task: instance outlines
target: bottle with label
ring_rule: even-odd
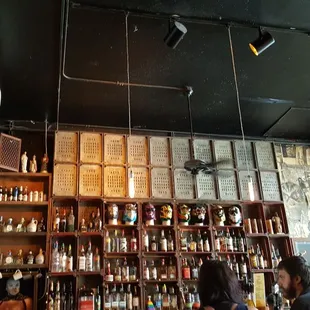
[[[154,305],[151,299],[151,298],[150,294],[147,298],[149,298],[147,300],[146,309],[149,310],[154,310],[154,308],[155,310]]]
[[[162,287],[162,310],[170,310],[170,297],[168,293],[167,294],[167,289],[165,283]]]
[[[47,309],[50,310],[54,310],[54,297],[55,299],[54,292],[54,284],[52,280],[50,283],[50,286],[48,296],[48,305]]]
[[[133,229],[132,231],[132,236],[130,242],[130,251],[133,252],[137,252],[138,248],[137,247],[137,239],[135,235],[135,231]]]
[[[123,284],[121,284],[119,292],[119,310],[125,310],[127,309],[127,305],[126,294],[124,290]]]
[[[97,246],[95,250],[94,260],[94,264],[93,268],[95,272],[96,271],[99,272],[101,268],[100,260],[100,256],[98,247]]]
[[[200,230],[198,230],[197,235],[196,241],[197,245],[197,250],[198,252],[202,252],[204,249],[204,245]]]
[[[84,218],[82,218],[80,225],[80,232],[83,232],[81,233],[86,232],[87,232],[87,226]]]
[[[44,217],[42,217],[40,221],[40,223],[38,223],[37,231],[40,232],[44,232],[46,231],[46,227]]]
[[[59,272],[60,268],[60,255],[58,249],[58,241],[55,241],[53,250],[52,255],[52,272]]]
[[[217,233],[217,230],[215,230],[214,233],[214,243],[215,251],[220,251],[221,248],[220,243],[220,239]]]
[[[3,233],[4,231],[5,223],[3,219],[3,216],[0,216],[0,233]]]
[[[109,288],[107,284],[105,287],[104,302],[104,310],[110,310],[111,308],[111,296],[109,292]]]
[[[149,268],[147,264],[147,262],[145,259],[143,262],[143,277],[145,280],[149,280],[150,278],[150,273]]]
[[[81,247],[80,254],[78,258],[78,270],[81,271],[85,271],[86,269],[86,260],[84,246],[82,245]]]
[[[260,246],[261,245],[257,244],[257,252],[258,268],[260,269],[264,269],[264,258],[261,252]]]
[[[192,233],[190,233],[189,238],[189,245],[188,243],[189,251],[192,252],[196,252],[197,250],[197,243],[194,239]]]
[[[106,253],[110,253],[111,251],[111,239],[109,235],[109,231],[107,229],[105,239],[105,251]]]
[[[188,280],[190,280],[191,275],[190,268],[189,266],[186,258],[183,258],[182,261],[182,275],[183,279]]]
[[[66,257],[65,246],[63,242],[60,248],[59,259],[60,262],[59,267],[59,272],[65,272],[66,270],[66,265],[67,261],[66,263],[67,255]]]
[[[73,310],[75,309],[73,292],[73,287],[72,282],[70,282],[69,287],[69,289],[67,297],[67,310]]]
[[[160,251],[167,252],[168,249],[167,244],[167,240],[165,236],[164,230],[161,230],[160,248]]]
[[[232,237],[233,249],[234,252],[238,252],[238,245],[237,238],[235,234],[234,230],[232,230],[231,237]]]
[[[239,265],[239,269],[240,273],[242,279],[246,279],[247,277],[247,267],[243,254],[241,257],[241,261]]]
[[[257,256],[256,254],[253,246],[251,246],[249,250],[250,262],[252,268],[254,269],[258,269],[258,263]]]
[[[67,222],[66,211],[67,210],[63,209],[63,213],[59,224],[59,231],[62,232],[66,232],[67,226]]]
[[[42,248],[40,248],[39,252],[35,258],[35,263],[39,265],[43,265],[44,263],[44,256]]]
[[[169,289],[170,301],[170,310],[179,310],[178,303],[178,298],[176,294],[175,295],[175,290],[173,286],[172,285]]]
[[[161,266],[159,268],[159,279],[163,280],[167,280],[168,276],[168,272],[167,267],[165,261],[165,260],[163,257],[161,260]]]
[[[126,306],[127,306],[126,310],[133,310],[133,296],[131,290],[131,286],[129,283],[127,287],[126,298]]]
[[[197,265],[194,257],[192,257],[191,260],[191,279],[197,280],[199,275],[198,267]]]
[[[203,248],[204,252],[210,252],[210,245],[207,231],[204,231],[203,236]]]
[[[85,286],[81,288],[79,293],[78,308],[80,310],[95,310],[95,299],[93,291],[90,289],[86,289]]]
[[[140,298],[138,294],[137,286],[134,286],[134,291],[132,305],[133,303],[133,310],[140,310]]]
[[[154,300],[154,305],[156,310],[162,310],[162,294],[160,292],[159,287],[156,283],[155,287]]]
[[[121,282],[122,280],[122,271],[120,266],[119,259],[116,259],[116,261],[114,271],[114,281],[117,282]]]
[[[136,281],[137,279],[137,266],[136,268],[135,263],[136,262],[132,261],[132,265],[129,268],[129,281]]]
[[[4,260],[4,265],[9,265],[14,263],[14,260],[12,255],[12,251],[10,250],[9,250],[7,255]]]
[[[122,231],[122,235],[119,242],[120,242],[120,252],[127,252],[128,248],[127,250],[127,239],[125,235],[125,231],[123,229]]]
[[[167,247],[169,252],[173,252],[174,250],[174,242],[172,237],[171,230],[169,230],[168,235],[167,243]]]
[[[58,207],[56,207],[55,214],[53,222],[53,232],[59,232],[59,229],[60,219]]]
[[[23,201],[23,186],[20,186],[18,190],[18,201]]]
[[[157,268],[156,268],[154,260],[152,260],[150,264],[149,270],[150,276],[150,280],[157,280]]]
[[[9,200],[8,193],[8,188],[6,187],[4,187],[3,196],[3,201],[5,201],[5,202]]]
[[[148,234],[146,230],[144,230],[143,233],[143,248],[145,252],[149,252],[149,238]]]
[[[62,283],[61,295],[60,300],[61,298],[61,309],[63,310],[67,310],[67,300],[66,285],[65,283]]]
[[[151,251],[153,252],[157,252],[158,250],[157,244],[156,237],[157,236],[153,235],[151,241]]]
[[[27,264],[33,264],[34,262],[34,256],[32,251],[30,249],[27,257]]]
[[[70,243],[68,247],[68,252],[66,264],[66,271],[68,272],[72,272],[73,270],[73,263],[72,248]]]
[[[15,260],[15,264],[18,265],[23,265],[23,250],[21,249],[19,249],[17,256]]]
[[[106,261],[105,274],[105,281],[108,282],[113,282],[114,278],[113,274],[111,272],[111,265],[109,260]]]
[[[18,197],[18,188],[16,185],[14,188],[10,188],[10,201],[17,201]]]
[[[187,252],[188,248],[187,250],[187,239],[183,231],[181,229],[180,236],[180,247],[181,251],[186,252]]]
[[[122,281],[127,282],[129,281],[129,266],[128,266],[126,257],[125,256],[122,268]]]
[[[119,305],[120,297],[118,292],[117,291],[115,283],[111,291],[112,300],[111,305],[111,310],[119,310]]]
[[[86,271],[91,272],[93,271],[93,253],[91,247],[91,241],[89,241],[88,246],[88,248],[86,254],[86,259],[85,263],[86,265],[85,267]]]
[[[236,257],[237,256],[233,255],[232,268],[232,269],[235,273],[238,279],[240,279],[240,277],[239,266],[237,262]]]
[[[97,214],[95,220],[94,218],[94,222],[95,230],[99,232],[102,231],[102,222],[100,213],[100,209],[101,208],[97,207]]]
[[[8,218],[8,220],[5,226],[4,227],[4,232],[13,232],[13,220],[12,218]]]
[[[173,264],[172,256],[171,258],[170,256],[169,263],[167,272],[168,274],[168,279],[171,280],[175,280],[176,278],[176,268],[175,264]]]
[[[245,245],[243,237],[242,239],[241,233],[242,232],[238,231],[237,243],[238,251],[241,252],[245,252]]]
[[[226,230],[226,247],[228,252],[233,252],[233,240],[230,234],[230,232],[228,228]]]
[[[73,206],[71,206],[69,216],[68,214],[67,225],[67,231],[70,232],[74,232],[75,228],[74,230],[75,224],[75,217],[73,211]]]
[[[99,286],[98,286],[96,291],[95,302],[95,310],[101,310],[101,298]]]
[[[60,283],[58,280],[56,283],[56,290],[55,297],[54,310],[61,310],[61,303],[60,288]]]
[[[27,202],[28,200],[28,188],[26,185],[23,192],[23,201]]]

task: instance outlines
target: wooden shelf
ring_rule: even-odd
[[[248,238],[263,237],[267,237],[267,234],[265,233],[254,233],[248,234],[247,232],[246,237]]]
[[[95,236],[99,236],[103,237],[104,235],[104,233],[102,232],[79,232],[76,234],[80,237],[88,237]]]
[[[220,251],[216,252],[217,254],[222,255],[246,255],[249,253],[245,252],[221,252]]]
[[[129,255],[130,256],[135,256],[139,254],[139,252],[104,252],[104,256],[107,257],[112,257],[110,258],[117,257],[121,257]]]
[[[3,237],[7,238],[12,237],[40,237],[45,236],[48,234],[45,232],[13,232],[8,232],[6,233],[0,233],[0,238]]]
[[[1,205],[6,206],[29,206],[33,207],[38,206],[45,206],[47,207],[49,203],[47,201],[43,202],[33,202],[15,201],[1,201],[0,203],[0,207]]]
[[[268,234],[269,238],[288,238],[291,236],[288,234],[283,234],[285,233],[281,234]]]
[[[104,226],[106,230],[125,229],[131,228],[133,229],[137,229],[138,227],[138,225],[137,224],[133,225],[119,224],[115,225],[108,224],[104,225]]]
[[[176,279],[158,279],[156,280],[144,280],[143,282],[146,284],[155,284],[159,282],[160,283],[175,283],[179,281]]]
[[[56,233],[58,232],[52,232],[51,235],[53,237],[77,237],[77,232],[62,232]]]
[[[210,255],[214,252],[197,252],[183,251],[178,252],[183,256],[186,255],[190,255],[194,256],[201,255],[199,256],[206,255]],[[217,253],[219,253],[218,251]]]
[[[48,178],[52,176],[52,174],[50,173],[43,173],[37,172],[39,173],[34,173],[26,172],[28,173],[16,172],[0,172],[0,177],[13,178],[11,177],[26,178],[40,178],[44,177]]]
[[[47,264],[25,264],[23,265],[4,265],[0,266],[0,270],[7,270],[18,269],[22,270],[29,269],[44,269],[48,267]]]
[[[146,230],[150,230],[154,229],[158,230],[159,229],[174,229],[174,225],[158,225],[160,224],[153,225],[149,225],[143,224],[142,227],[142,229]]]
[[[50,277],[57,277],[72,276],[76,276],[77,272],[75,271],[71,272],[50,272],[48,273]]]

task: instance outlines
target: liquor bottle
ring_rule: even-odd
[[[226,257],[226,261],[229,268],[232,270],[232,263],[230,259],[230,257],[228,254]]]
[[[159,269],[159,279],[163,280],[167,280],[168,276],[168,272],[167,267],[165,263],[165,259],[163,257],[161,260],[161,265]]]
[[[201,267],[203,263],[203,261],[201,257],[198,262],[198,272],[200,272]],[[209,260],[209,257],[207,257],[207,260]]]
[[[28,201],[28,188],[26,185],[23,192],[23,201],[26,202]]]
[[[162,296],[159,289],[159,287],[156,283],[155,287],[155,291],[153,299],[154,301],[154,305],[156,310],[162,310]]]
[[[241,235],[241,233],[242,232],[238,231],[237,244],[238,248],[238,252],[245,252],[245,245],[244,240]]]
[[[48,297],[48,309],[50,310],[54,310],[54,297],[55,299],[54,292],[54,284],[52,280],[50,283],[50,287]]]
[[[154,260],[152,260],[150,264],[149,270],[150,276],[149,275],[150,280],[157,280],[157,269],[155,265]]]
[[[275,269],[276,269],[278,265],[278,261],[275,250],[273,243],[271,246],[272,254],[272,268]]]
[[[168,279],[171,280],[175,280],[176,278],[176,266],[173,264],[172,257],[170,257],[169,261],[168,272],[167,270],[168,275]]]
[[[115,283],[111,291],[112,301],[111,303],[112,305],[111,309],[114,310],[119,310],[119,293],[117,291]]]
[[[170,302],[170,310],[179,310],[178,303],[178,298],[176,294],[175,293],[174,287],[173,286],[169,288]]]
[[[136,268],[135,263],[136,262],[132,261],[132,265],[129,268],[129,281],[136,281],[137,279],[137,266]]]
[[[123,284],[122,283],[120,288],[119,295],[119,310],[126,310],[127,306],[126,299],[126,294],[124,290]]]
[[[190,234],[189,237],[189,242],[188,247],[190,252],[196,252],[197,250],[197,243],[194,239],[192,234]]]
[[[100,256],[98,247],[97,246],[95,250],[94,260],[94,264],[93,268],[95,272],[96,271],[99,272],[101,268],[100,260]]]
[[[117,282],[121,282],[122,280],[122,271],[120,266],[119,259],[116,259],[116,261],[114,271],[114,281]]]
[[[68,247],[68,252],[66,266],[66,271],[68,272],[72,272],[73,270],[73,263],[72,248],[70,243]]]
[[[95,220],[96,216],[94,211],[92,211],[88,225],[88,231],[90,232],[94,232],[95,230]]]
[[[258,269],[258,261],[257,256],[256,254],[253,246],[251,246],[249,251],[250,261],[251,267],[254,269]]]
[[[63,213],[59,224],[59,231],[62,232],[66,232],[67,219],[66,218],[66,211],[67,210],[63,209]]]
[[[88,248],[86,254],[85,267],[86,271],[91,272],[93,271],[93,253],[91,247],[91,241],[89,241],[88,246]]]
[[[118,234],[116,229],[114,232],[114,236],[111,240],[111,252],[120,252],[120,238],[118,238]]]
[[[165,236],[164,230],[161,230],[160,248],[160,251],[167,252],[168,249],[167,244],[167,240]]]
[[[65,246],[63,242],[60,249],[59,258],[60,263],[59,266],[59,272],[64,272],[66,271],[67,257],[65,250]]]
[[[145,252],[149,252],[149,237],[146,230],[144,230],[143,233],[143,247]]]
[[[201,304],[200,303],[200,299],[198,291],[197,293],[197,289],[198,288],[194,287],[192,295],[193,297],[193,304],[192,309],[200,309]]]
[[[167,294],[167,289],[165,283],[162,287],[162,310],[170,310],[170,297],[168,293]]]
[[[42,217],[39,224],[38,225],[37,231],[40,232],[44,232],[46,231],[46,227],[44,217]]]
[[[137,252],[137,239],[135,235],[135,231],[133,229],[132,231],[132,236],[130,242],[130,251],[133,252]]]
[[[106,263],[105,277],[105,281],[108,282],[113,282],[114,278],[113,274],[111,272],[111,265],[109,260],[107,260]]]
[[[264,252],[265,251],[261,250],[261,253],[263,257],[264,263],[264,268],[267,269],[268,269],[268,263],[267,258],[264,254]]]
[[[23,251],[21,248],[18,252],[17,256],[15,260],[15,264],[18,265],[23,265]]]
[[[105,251],[106,253],[110,253],[111,251],[111,239],[109,235],[109,231],[107,229],[105,239]]]
[[[104,310],[111,310],[111,305],[112,307],[111,300],[111,296],[109,292],[109,288],[107,284],[105,288],[104,301]]]
[[[147,262],[145,259],[143,262],[143,277],[145,280],[149,280],[150,278],[150,273],[148,265],[147,267]]]
[[[55,241],[54,246],[53,252],[52,255],[52,272],[59,272],[60,264],[60,257],[58,249],[58,241]]]
[[[69,216],[68,214],[67,225],[67,231],[70,232],[74,232],[75,222],[75,217],[73,211],[73,206],[71,206]]]
[[[94,221],[95,230],[99,232],[102,230],[102,222],[100,213],[100,209],[101,208],[97,207],[97,213],[96,217]]]
[[[169,230],[167,242],[167,248],[169,252],[173,252],[174,250],[174,242],[172,237],[171,230]]]
[[[99,286],[97,286],[96,294],[95,299],[95,310],[101,310],[101,298]]]
[[[73,288],[72,282],[70,282],[69,287],[69,291],[67,297],[67,310],[73,310],[75,309],[74,304]]]
[[[233,250],[234,252],[238,252],[238,245],[237,238],[233,229],[232,232],[231,237],[232,235]]]
[[[122,235],[119,242],[120,242],[120,252],[127,252],[127,241],[124,230],[122,230]]]
[[[132,303],[133,305],[133,310],[140,310],[140,300],[137,289],[137,286],[134,286],[134,291]]]
[[[186,258],[182,259],[182,275],[183,279],[188,280],[190,280],[191,275],[190,268],[189,266]]]
[[[3,201],[3,189],[1,185],[0,188],[0,202]]]
[[[180,247],[181,251],[186,252],[188,251],[187,244],[187,240],[186,236],[185,236],[183,231],[181,229],[180,234]]]
[[[185,287],[184,291],[185,295],[184,293],[185,301],[185,306],[184,310],[192,310],[193,302],[193,297],[191,293],[188,288],[189,287]]]
[[[62,285],[61,295],[60,300],[61,298],[61,310],[67,310],[67,301],[66,286],[64,282]]]
[[[9,200],[8,193],[8,188],[6,187],[4,187],[3,196],[3,201],[5,201],[5,202]]]
[[[4,232],[13,232],[13,220],[12,218],[8,218],[8,220],[4,227]]]
[[[148,298],[147,302],[146,307],[147,310],[154,310],[155,308],[153,303],[151,299],[151,298],[150,294],[147,298]]]
[[[124,282],[128,282],[129,280],[129,266],[128,266],[126,257],[125,256],[122,268],[122,281]]]
[[[192,257],[191,260],[191,279],[197,280],[198,278],[199,273],[198,271],[198,267],[197,265],[194,257]]]
[[[278,247],[275,251],[275,252],[277,259],[278,264],[282,261],[282,257],[281,256]]]
[[[257,252],[258,268],[260,269],[264,269],[264,256],[263,258],[261,251],[260,246],[261,245],[257,244]]]
[[[84,285],[80,290],[79,292],[78,309],[80,310],[84,309],[93,310],[95,309],[95,300],[93,291],[89,289],[86,289]]]
[[[227,250],[228,252],[232,252],[233,250],[233,240],[231,236],[228,227],[226,230],[226,240]]]
[[[241,276],[242,279],[246,279],[247,277],[247,267],[243,254],[241,257],[241,261],[239,267],[240,267],[239,269]]]
[[[203,236],[203,250],[206,252],[210,252],[210,245],[207,231],[204,231]]]
[[[247,288],[248,286],[248,292],[246,304],[248,307],[252,307],[255,308],[254,297],[253,299],[254,286],[252,282],[248,282]]]
[[[18,201],[23,201],[23,186],[20,186],[18,190]]]
[[[59,229],[60,219],[58,207],[56,207],[55,215],[53,223],[53,232],[59,232]]]
[[[235,273],[238,279],[240,279],[240,277],[239,266],[237,262],[236,257],[237,256],[233,255],[232,268],[232,269]]]
[[[149,249],[153,252],[157,252],[158,251],[156,237],[157,236],[153,235],[151,241],[151,249]]]
[[[86,226],[85,220],[83,217],[80,224],[80,232],[87,232],[87,224]]]
[[[204,244],[203,246],[203,241],[200,230],[198,230],[197,235],[196,241],[197,245],[197,250],[198,252],[202,252],[203,250]]]
[[[220,240],[216,230],[214,232],[214,240],[215,244],[214,242],[215,251],[220,251],[221,246],[220,245]]]
[[[86,260],[84,246],[82,245],[81,247],[80,254],[78,258],[78,270],[81,271],[85,271],[86,267]]]
[[[57,281],[56,286],[56,292],[55,297],[54,310],[60,310],[61,301],[60,294],[60,283],[61,282]]]
[[[4,231],[5,223],[3,219],[3,216],[0,216],[0,233],[3,233]]]
[[[129,283],[127,286],[126,298],[126,302],[127,310],[133,310],[133,296],[131,290],[131,286]]]

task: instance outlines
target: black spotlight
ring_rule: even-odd
[[[275,40],[270,33],[266,31],[261,31],[263,30],[259,29],[259,37],[255,40],[253,42],[249,43],[249,46],[252,52],[257,56],[259,55],[275,43]]]
[[[164,39],[164,42],[171,48],[175,49],[180,42],[183,38],[187,32],[187,28],[181,23],[177,21],[173,21],[173,25],[172,28],[170,28],[169,32]]]

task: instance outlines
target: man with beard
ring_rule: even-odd
[[[291,308],[291,310],[310,310],[310,269],[308,265],[306,260],[301,256],[293,256],[285,259],[280,262],[278,266],[278,282],[279,286],[282,291],[285,298],[290,300],[295,299]]]

